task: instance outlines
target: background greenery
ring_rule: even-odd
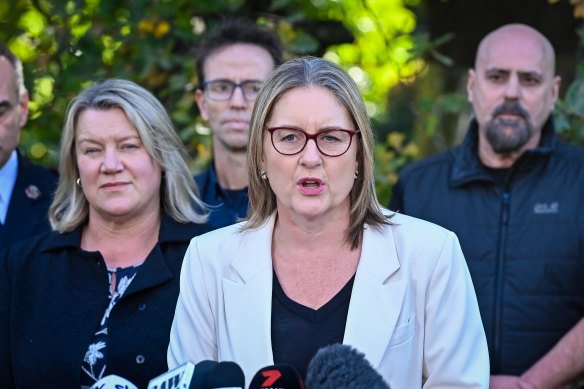
[[[471,41],[468,47],[474,47],[480,38],[492,28],[509,21],[524,21],[510,9],[506,20],[493,0],[477,0],[471,10],[465,9],[464,0],[150,0],[12,0],[0,2],[0,38],[22,59],[31,100],[30,120],[22,134],[21,148],[32,160],[55,168],[58,163],[58,142],[67,104],[82,89],[95,80],[115,77],[131,79],[152,91],[166,106],[193,158],[192,172],[203,170],[210,158],[210,134],[199,116],[193,94],[197,79],[194,63],[194,47],[204,32],[226,14],[246,15],[277,31],[287,47],[287,58],[307,54],[323,56],[341,65],[359,85],[376,132],[376,175],[378,195],[382,204],[387,204],[399,170],[409,162],[458,143],[466,128],[470,112],[464,91],[465,70],[471,65],[458,54],[463,50],[467,59],[475,53],[459,42]],[[560,39],[567,53],[561,57],[566,74],[562,96],[556,110],[557,127],[563,137],[573,143],[584,145],[584,63],[581,58],[584,39],[584,27],[578,18],[584,17],[584,0],[531,0],[530,7],[537,3],[543,11],[539,18],[528,22],[538,28],[538,24],[567,27],[576,44],[564,36]],[[472,16],[480,18],[488,14],[490,25],[473,22]]]

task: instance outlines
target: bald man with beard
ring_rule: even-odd
[[[526,25],[511,24],[503,26],[488,34],[478,47],[474,69],[469,70],[467,92],[474,114],[466,137],[460,146],[415,163],[404,169],[393,191],[390,209],[439,224],[455,232],[460,240],[474,284],[488,341],[491,367],[490,388],[559,388],[574,380],[584,369],[584,269],[584,150],[557,140],[552,114],[559,93],[560,79],[555,73],[555,54],[552,45],[540,32]]]

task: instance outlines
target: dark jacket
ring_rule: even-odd
[[[413,164],[404,169],[393,191],[390,209],[431,221],[455,232],[459,238],[475,287],[489,346],[492,374],[520,374],[540,358],[584,315],[584,150],[567,144],[556,138],[551,117],[544,127],[539,148],[525,152],[512,166],[504,184],[497,184],[479,160],[477,154],[478,126],[473,120],[468,134],[460,146]]]
[[[57,183],[57,175],[46,168],[34,164],[18,152],[18,170],[15,185],[10,200],[4,226],[0,230],[0,250],[8,245],[51,230],[48,218],[48,211]]]
[[[5,388],[80,388],[81,367],[84,356],[108,304],[108,276],[104,260],[99,252],[87,252],[80,249],[82,226],[69,233],[61,234],[52,232],[10,247],[0,255],[0,387]],[[111,312],[108,329],[108,357],[106,374],[116,374],[129,380],[140,388],[145,388],[149,380],[167,370],[166,356],[171,325],[179,290],[179,276],[183,258],[191,238],[209,230],[206,225],[181,224],[166,215],[163,219],[158,242],[143,264],[124,295]]]
[[[194,177],[199,190],[201,200],[211,207],[208,208],[209,216],[207,223],[214,228],[218,228],[230,225],[239,221],[247,215],[249,201],[248,196],[248,188],[237,190],[226,190],[221,187],[218,181],[215,171],[213,161],[211,161],[209,167],[203,172]]]

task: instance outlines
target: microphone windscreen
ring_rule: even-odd
[[[211,369],[207,382],[206,389],[235,388],[245,388],[245,379],[244,374],[241,368],[237,363],[229,361],[224,361],[219,363]]]
[[[194,373],[189,389],[206,389],[207,385],[208,378],[212,369],[218,364],[218,362],[209,360],[203,360],[195,365]]]
[[[281,364],[277,364],[261,368],[253,377],[250,384],[249,389],[259,389],[263,388],[280,389],[306,389],[300,375],[294,367],[290,365]]]
[[[135,389],[139,388],[126,379],[113,374],[102,378],[93,384],[90,389],[116,389],[120,388]]]
[[[374,369],[366,358],[364,354],[359,352],[351,346],[339,344],[335,344],[321,348],[310,361],[307,369],[306,386],[310,389],[389,389],[389,385],[384,380],[382,376]]]

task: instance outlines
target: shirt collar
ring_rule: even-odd
[[[172,218],[169,214],[165,212],[162,217],[158,242],[163,244],[173,242],[188,242],[195,236],[202,234],[211,230],[212,228],[206,224],[184,223],[180,223]],[[48,250],[61,249],[69,247],[80,248],[82,232],[84,223],[69,232],[61,233],[54,232],[43,242],[42,251]]]
[[[18,158],[16,150],[13,150],[7,162],[0,170],[0,220],[4,225],[9,203],[16,180],[18,171]]]

